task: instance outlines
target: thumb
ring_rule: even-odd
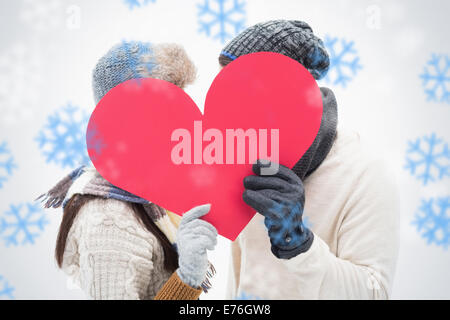
[[[194,220],[199,218],[205,215],[210,211],[211,205],[209,204],[205,204],[203,205],[197,206],[186,212],[182,217],[182,223],[187,223]]]

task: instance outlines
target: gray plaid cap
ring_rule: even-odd
[[[291,20],[275,20],[261,23],[248,28],[242,32],[222,49],[221,55],[233,60],[240,56],[251,53],[258,52],[273,52],[285,55],[299,62],[312,74],[315,79],[319,79],[326,75],[330,62],[328,53],[321,39],[315,36],[311,27],[306,22]]]

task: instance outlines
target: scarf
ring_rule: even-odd
[[[52,188],[47,192],[35,199],[44,202],[44,208],[64,208],[74,195],[78,194],[83,195],[91,195],[108,199],[114,199],[127,202],[142,204],[147,214],[167,238],[176,250],[176,233],[181,220],[180,216],[160,207],[149,201],[119,188],[113,185],[106,180],[92,167],[88,167],[83,165],[74,170],[62,179]],[[215,267],[209,262],[209,267],[204,281],[201,286],[204,292],[207,292],[211,286],[209,279],[215,274]]]
[[[317,135],[312,144],[305,153],[300,160],[296,163],[292,169],[302,180],[302,181],[317,169],[329,153],[337,135],[337,104],[335,96],[331,89],[323,87],[320,87],[323,104],[323,113],[319,130]]]

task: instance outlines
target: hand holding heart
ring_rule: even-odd
[[[190,97],[181,89],[166,81],[148,78],[127,81],[110,90],[98,104],[91,116],[88,127],[87,140],[89,155],[98,172],[112,184],[176,213],[180,214],[200,204],[211,203],[211,211],[204,219],[212,223],[222,235],[233,241],[254,215],[256,211],[242,201],[243,186],[242,179],[252,173],[252,164],[260,154],[291,169],[313,142],[320,126],[323,108],[320,90],[311,74],[300,63],[280,54],[263,52],[242,56],[223,69],[214,80],[207,94],[203,115]],[[255,153],[252,143],[243,149],[241,142],[256,140],[257,149]],[[268,149],[279,153],[269,155]],[[273,145],[278,139],[278,151]]]

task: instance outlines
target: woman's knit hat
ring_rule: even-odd
[[[93,79],[92,83],[93,87],[95,102],[98,103],[107,92],[121,83],[131,79],[136,79],[148,77],[164,80],[172,83],[182,88],[193,82],[196,76],[196,69],[194,65],[187,55],[182,46],[175,44],[153,44],[141,42],[125,42],[125,41],[112,47],[98,62],[93,71]]]
[[[323,78],[328,70],[330,62],[328,54],[322,40],[315,36],[311,27],[307,23],[300,21],[274,20],[269,22],[260,23],[246,29],[225,46],[220,55],[219,60],[222,66],[242,55],[257,52],[274,52],[283,54],[299,62],[312,74],[315,79]]]

